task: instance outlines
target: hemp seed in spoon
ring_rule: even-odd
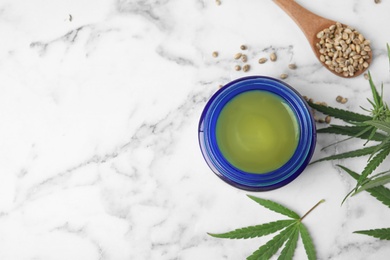
[[[317,33],[317,37],[320,41],[315,45],[320,53],[320,61],[326,65],[329,69],[334,71],[339,74],[341,74],[345,77],[351,77],[358,73],[360,73],[368,67],[372,56],[372,53],[369,40],[365,39],[365,37],[353,28],[344,25],[340,23],[337,23]]]

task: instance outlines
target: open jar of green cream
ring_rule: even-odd
[[[316,139],[316,130],[314,121],[307,104],[298,92],[284,82],[273,78],[261,76],[252,76],[235,80],[229,83],[213,95],[206,105],[200,119],[198,133],[200,147],[203,155],[208,165],[218,177],[237,188],[254,191],[259,191],[275,189],[287,184],[296,178],[307,166],[315,149]]]

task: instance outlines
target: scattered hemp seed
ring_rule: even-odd
[[[289,64],[288,67],[289,69],[294,70],[297,68],[296,64]]]
[[[224,85],[218,85],[218,87],[220,90],[223,86]]]
[[[288,76],[288,75],[284,73],[280,75],[281,80],[282,79],[286,79]]]
[[[369,65],[369,61],[371,58],[371,52],[370,41],[366,39],[361,33],[350,27],[337,22],[329,27],[317,33],[318,42],[316,43],[316,47],[320,55],[320,61],[326,65],[331,70],[345,77],[351,77],[367,68]]]
[[[242,57],[242,53],[237,53],[234,55],[234,59],[238,60],[239,59]]]
[[[369,77],[368,73],[366,73],[365,72],[364,77],[367,81],[369,78]]]
[[[244,62],[244,63],[248,61],[247,55],[243,54],[241,57],[242,62]]]
[[[258,64],[264,64],[267,60],[267,58],[263,57],[264,58],[260,58],[258,62],[260,63]]]
[[[327,106],[327,103],[325,102],[321,102],[317,101],[319,102],[315,102],[315,104],[323,106]]]
[[[270,60],[273,61],[273,62],[277,60],[277,57],[275,52],[274,52],[270,54]]]
[[[219,53],[216,51],[215,50],[212,54],[212,55],[214,58],[218,57]]]
[[[241,70],[241,66],[239,65],[237,65],[234,67],[236,71],[240,71]]]
[[[339,96],[336,97],[336,101],[339,103],[344,104],[348,102],[348,98],[343,97],[339,95]]]
[[[246,50],[247,48],[247,46],[245,45],[241,45],[240,48],[242,50]]]
[[[217,0],[215,1],[218,6],[221,5],[221,1],[219,0]]]
[[[324,117],[326,118],[319,118],[316,114],[316,110],[312,108],[311,109],[311,113],[313,116],[315,122],[320,123],[325,123],[330,124],[331,120],[331,117],[329,116]],[[318,104],[316,105],[328,106],[326,102],[318,102],[320,101],[314,102],[312,98],[309,99],[307,96],[303,96],[303,98],[306,102],[313,103]]]
[[[374,2],[377,4],[381,3],[381,0],[375,0]]]
[[[248,72],[250,69],[250,65],[249,64],[245,64],[242,69],[243,69],[244,72]]]

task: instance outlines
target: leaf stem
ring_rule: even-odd
[[[321,200],[315,205],[305,214],[301,217],[299,221],[302,222],[303,219],[310,213],[319,205],[324,202],[326,201],[323,199]]]

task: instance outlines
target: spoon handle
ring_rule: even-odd
[[[301,29],[308,39],[309,41],[313,41],[313,36],[315,37],[318,32],[318,29],[321,28],[323,29],[332,24],[335,24],[335,22],[315,14],[306,9],[297,3],[293,0],[272,0],[279,6],[292,18]]]

